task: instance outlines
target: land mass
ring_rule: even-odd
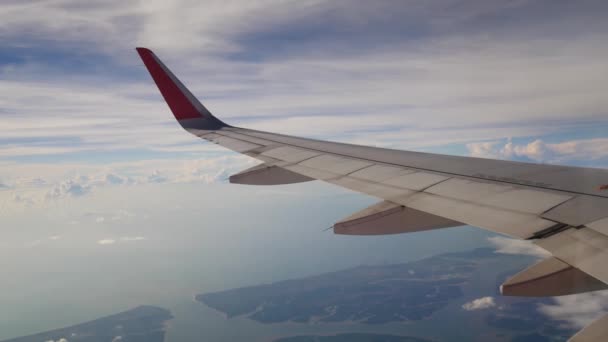
[[[462,286],[469,282],[471,276],[481,261],[498,256],[490,249],[478,249],[473,252],[444,254],[419,261],[402,264],[363,266],[316,276],[224,291],[197,295],[196,300],[224,313],[229,317],[244,315],[253,320],[264,323],[274,323],[290,321],[299,322],[334,322],[353,321],[361,323],[376,324],[400,321],[422,320],[447,305],[449,301],[463,297]]]
[[[450,322],[459,317],[465,322],[473,322],[469,327],[496,341],[564,341],[575,332],[561,322],[553,320],[540,312],[538,307],[552,303],[552,298],[531,298],[503,297],[498,292],[498,285],[526,265],[535,262],[534,257],[499,254],[488,247],[465,252],[443,254],[417,261],[400,264],[365,266],[309,277],[196,295],[196,300],[225,314],[228,318],[240,316],[262,323],[347,323],[384,324],[398,322],[413,322],[429,319],[450,305]],[[329,336],[297,336],[279,341],[283,342],[306,341],[343,341],[344,335]],[[396,338],[412,341],[412,337],[377,335],[358,335],[365,341],[402,341]],[[490,305],[481,309],[467,307],[463,304],[481,297],[490,297]],[[480,283],[497,282],[495,287],[490,286],[492,292],[480,291]],[[492,274],[492,278],[488,279],[487,274]]]
[[[169,310],[163,308],[151,306],[140,306],[133,309],[87,322],[68,327],[21,337],[10,339],[2,342],[21,342],[62,341],[103,342],[117,341],[124,342],[160,342],[164,341],[165,333],[165,322],[173,318]]]

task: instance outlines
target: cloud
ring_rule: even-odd
[[[164,183],[168,181],[170,179],[166,176],[162,175],[160,171],[158,170],[154,170],[151,174],[147,176],[146,181],[152,183]]]
[[[499,236],[495,236],[493,237],[489,237],[487,240],[497,248],[496,253],[508,254],[523,255],[529,255],[541,258],[550,256],[551,254],[545,250],[535,245],[530,241],[515,239]]]
[[[545,2],[467,2],[448,0],[405,5],[391,1],[374,2],[320,1],[278,4],[274,1],[239,2],[155,1],[113,1],[86,6],[74,0],[36,5],[12,4],[0,13],[0,35],[16,57],[0,70],[0,90],[4,95],[0,111],[16,115],[2,115],[3,138],[0,153],[4,158],[90,156],[106,153],[151,152],[183,157],[198,150],[196,139],[178,129],[132,48],[140,43],[156,48],[159,54],[212,109],[231,122],[269,130],[350,141],[371,135],[378,145],[417,147],[502,137],[543,134],[572,128],[572,122],[606,123],[605,72],[607,48],[603,42],[607,26],[602,15],[605,6],[589,4],[575,8]]]
[[[573,140],[556,143],[546,143],[539,138],[527,144],[516,144],[509,140],[505,143],[496,141],[469,143],[466,145],[471,156],[488,158],[509,159],[517,159],[521,158],[538,162],[549,162],[582,161],[595,160],[608,157],[608,138],[598,138],[594,139]]]
[[[128,179],[125,178],[117,175],[115,174],[109,173],[104,176],[104,182],[107,184],[115,185],[119,185],[124,184],[128,182]]]
[[[70,179],[59,183],[52,187],[46,194],[46,198],[50,200],[68,197],[80,197],[85,195],[89,193],[92,188],[83,182],[86,182],[86,178],[80,180]]]
[[[15,203],[22,204],[26,206],[29,206],[34,205],[35,202],[33,198],[29,197],[28,196],[23,194],[19,194],[15,193],[16,194],[13,194],[12,198]]]
[[[145,237],[141,236],[136,236],[132,237],[126,236],[127,237],[122,237],[121,236],[120,241],[124,242],[128,242],[139,241],[145,240]]]
[[[594,292],[567,296],[553,297],[554,304],[540,304],[539,311],[544,314],[553,319],[563,321],[571,328],[581,329],[602,316],[608,313],[608,291],[600,291]]]
[[[476,310],[487,309],[496,306],[496,304],[493,297],[482,297],[469,302],[462,305],[462,308],[467,311],[472,311]]]
[[[96,165],[82,164],[78,163],[54,164],[37,163],[33,164],[10,163],[2,169],[4,176],[11,185],[6,191],[0,192],[0,199],[4,198],[16,205],[4,209],[13,210],[40,205],[46,205],[50,202],[58,200],[83,198],[92,194],[103,188],[136,186],[144,184],[175,183],[202,182],[206,183],[225,182],[229,175],[252,166],[257,162],[253,159],[245,156],[233,154],[196,159],[157,159],[107,163],[102,170]],[[113,221],[123,219],[134,214],[124,211],[97,215]]]
[[[39,239],[31,241],[28,242],[24,244],[24,247],[31,248],[50,243],[52,243],[61,239],[61,236],[57,235],[52,235],[54,236],[50,236],[46,239]]]
[[[108,238],[100,240],[97,241],[97,244],[102,245],[112,245],[118,243],[129,243],[146,240],[146,238],[142,236],[124,236],[117,239],[112,238]]]

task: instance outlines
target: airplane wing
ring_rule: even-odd
[[[557,296],[598,290],[608,288],[608,208],[608,170],[600,169],[536,164],[395,150],[315,140],[230,126],[212,115],[188,90],[151,50],[143,48],[136,49],[175,117],[185,130],[203,139],[260,160],[261,164],[230,177],[230,183],[265,185],[284,184],[320,180],[378,198],[380,202],[334,224],[333,229],[336,234],[371,235],[411,232],[465,225],[471,225],[517,238],[530,240],[554,255],[511,278],[500,287],[503,294],[522,296]],[[607,336],[608,326],[598,321],[573,337],[571,341],[600,341],[592,336]]]

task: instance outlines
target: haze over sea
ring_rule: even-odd
[[[10,248],[11,242],[6,240],[1,250],[3,269],[12,276],[4,282],[0,300],[7,309],[0,312],[0,340],[65,326],[104,316],[142,304],[158,305],[170,309],[175,316],[168,331],[168,341],[199,341],[202,336],[211,342],[257,336],[263,339],[299,332],[340,331],[339,326],[327,327],[280,325],[264,325],[241,318],[227,320],[220,314],[193,300],[193,294],[305,276],[365,264],[397,263],[445,252],[487,246],[490,233],[467,227],[423,233],[385,237],[357,237],[339,236],[322,230],[353,211],[373,203],[373,199],[316,183],[268,188],[192,183],[193,184],[149,185],[94,193],[91,198],[63,202],[39,215],[14,215],[7,219],[18,238],[27,243],[38,233],[62,229],[62,236],[38,242],[28,248]],[[96,212],[89,212],[89,200],[96,202]],[[146,209],[162,205],[166,209],[156,212]],[[38,228],[34,231],[18,229],[25,225]],[[237,197],[239,205],[231,205]],[[20,260],[18,268],[13,260]]]

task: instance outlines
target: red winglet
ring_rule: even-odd
[[[177,120],[201,118],[211,114],[202,105],[156,56],[152,51],[146,48],[137,47],[136,49],[168,105]]]

